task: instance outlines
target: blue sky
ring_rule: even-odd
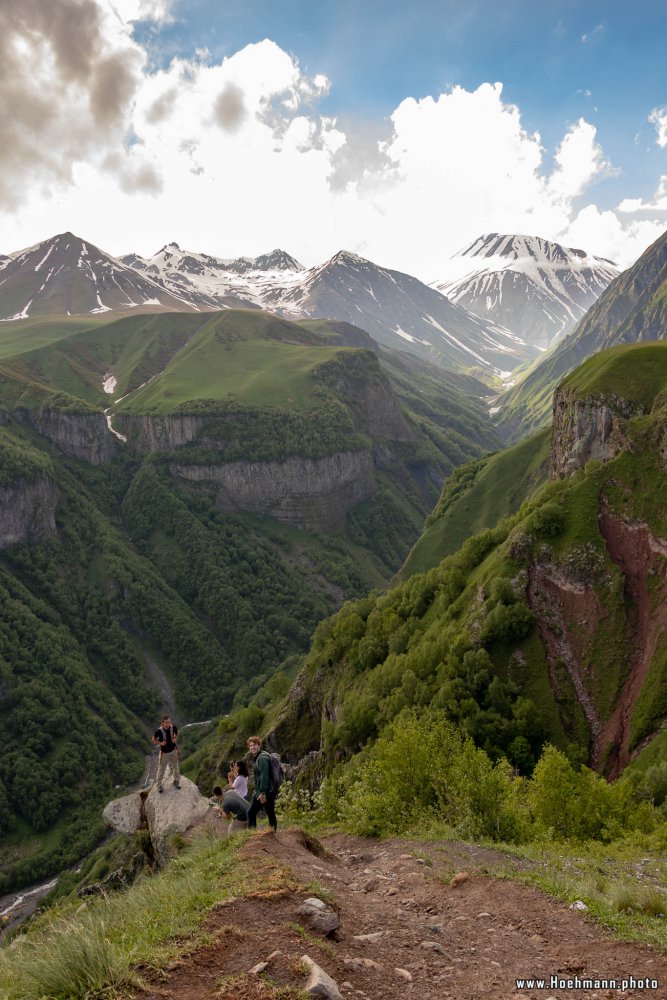
[[[297,58],[305,73],[325,73],[332,82],[330,93],[320,104],[322,112],[380,122],[407,96],[437,95],[456,83],[471,91],[484,82],[503,81],[505,99],[520,106],[524,127],[539,131],[546,147],[555,145],[567,125],[583,116],[597,126],[599,139],[613,165],[624,175],[607,177],[598,202],[608,208],[627,187],[627,178],[634,177],[636,194],[649,198],[655,187],[656,170],[667,170],[667,154],[656,147],[647,116],[653,108],[667,104],[667,31],[664,5],[657,0],[586,2],[582,0],[470,0],[419,0],[399,3],[385,0],[338,0],[334,4],[301,0],[178,0],[172,6],[173,24],[160,26],[138,23],[134,33],[146,44],[155,62],[163,64],[175,55],[188,57],[195,47],[206,47],[216,61],[251,43],[268,37]]]
[[[485,232],[515,232],[546,237],[629,265],[667,227],[667,32],[662,4],[646,0],[624,5],[616,0],[415,0],[411,3],[375,0],[281,0],[34,0],[0,13],[0,100],[14,112],[0,124],[0,221],[4,253],[70,228],[113,254],[134,251],[147,256],[169,241],[224,257],[265,252],[279,245],[311,266],[343,248],[430,280],[445,278],[452,253]]]

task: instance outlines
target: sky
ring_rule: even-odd
[[[167,242],[222,257],[253,256],[280,247],[311,267],[343,248],[429,281],[448,277],[452,255],[484,232],[538,235],[629,265],[667,228],[667,20],[660,0],[465,0],[335,0],[5,0],[0,2],[0,252],[9,253],[69,229],[115,256],[131,251],[149,257]]]

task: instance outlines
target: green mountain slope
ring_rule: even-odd
[[[530,368],[520,382],[500,398],[500,429],[504,435],[514,440],[547,423],[550,416],[553,391],[559,381],[588,357],[603,349],[626,343],[664,339],[667,322],[667,234],[663,234],[639,259],[635,264],[611,283],[569,336]]]
[[[406,579],[414,573],[423,572],[438,564],[444,557],[457,551],[468,537],[495,526],[499,521],[515,513],[536,487],[547,479],[550,432],[546,429],[513,447],[459,467],[446,480],[438,504],[427,520],[423,531],[398,574],[398,579]]]
[[[379,736],[406,707],[439,710],[493,757],[503,754],[521,771],[529,770],[547,739],[577,760],[583,760],[613,776],[650,747],[667,717],[667,500],[663,450],[667,434],[667,344],[653,344],[612,350],[589,361],[561,386],[564,400],[571,390],[583,439],[561,437],[555,428],[551,465],[563,464],[553,450],[568,448],[578,463],[571,475],[546,482],[511,516],[465,541],[461,548],[424,573],[416,573],[383,594],[348,603],[335,616],[319,626],[301,673],[282,705],[255,705],[253,722],[271,733],[280,751],[297,758],[312,750],[325,750],[325,760],[345,759]],[[589,408],[593,426],[606,433],[605,407],[615,406],[614,450],[605,462],[591,461],[580,446],[589,433],[582,404]],[[237,723],[232,716],[223,726],[223,739],[233,740]],[[543,456],[543,434],[532,441],[533,459]],[[618,398],[620,371],[629,387],[627,400]],[[519,450],[511,449],[507,467],[517,469]]]
[[[405,557],[439,491],[443,476],[457,465],[497,445],[476,383],[399,359],[380,362],[364,334],[339,324],[314,331],[257,312],[229,311],[222,314],[163,314],[6,324],[0,331],[0,578],[4,615],[0,624],[0,711],[6,747],[0,766],[0,892],[71,862],[100,834],[99,805],[116,785],[140,778],[149,729],[164,706],[175,712],[179,722],[220,715],[263,685],[285,661],[303,653],[318,622],[347,600],[384,585]],[[112,404],[114,430],[127,433],[127,444],[109,431],[102,410]]]

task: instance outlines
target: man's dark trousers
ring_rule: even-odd
[[[256,828],[256,824],[257,815],[262,808],[265,808],[271,829],[277,830],[277,821],[275,811],[275,802],[276,794],[273,790],[266,794],[266,803],[262,804],[256,796],[254,795],[248,811],[248,828]]]

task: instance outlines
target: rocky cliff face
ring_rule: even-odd
[[[37,432],[51,441],[65,454],[96,466],[106,463],[115,452],[116,443],[107,426],[105,416],[101,413],[74,413],[45,409],[40,411],[34,410],[27,410],[17,414],[34,428]]]
[[[271,516],[278,520],[307,530],[331,532],[344,529],[347,510],[374,494],[376,486],[371,452],[363,450],[337,453],[320,459],[289,458],[284,461],[249,462],[239,461],[219,465],[193,466],[173,464],[170,471],[175,478],[198,484],[208,492],[213,493],[219,506],[226,511],[244,510]]]
[[[609,461],[629,445],[625,429],[628,419],[643,414],[641,408],[635,404],[616,396],[593,396],[586,398],[575,398],[567,388],[559,387],[554,396],[550,464],[550,478],[556,479],[568,476],[585,465],[590,459]]]
[[[377,441],[389,441],[402,442],[415,440],[415,434],[405,419],[399,403],[386,376],[379,368],[374,355],[370,353],[346,359],[345,365],[337,359],[320,367],[317,372],[318,378],[328,386],[350,409],[354,416],[356,426],[359,431],[372,437]]]
[[[42,474],[29,482],[21,480],[8,486],[0,486],[0,550],[19,543],[28,543],[33,544],[55,534],[55,512],[57,500],[57,484],[48,474]]]
[[[121,413],[113,415],[114,427],[126,435],[131,446],[142,452],[157,451],[171,451],[200,439],[204,418],[191,415],[171,414],[155,416],[137,416]]]

